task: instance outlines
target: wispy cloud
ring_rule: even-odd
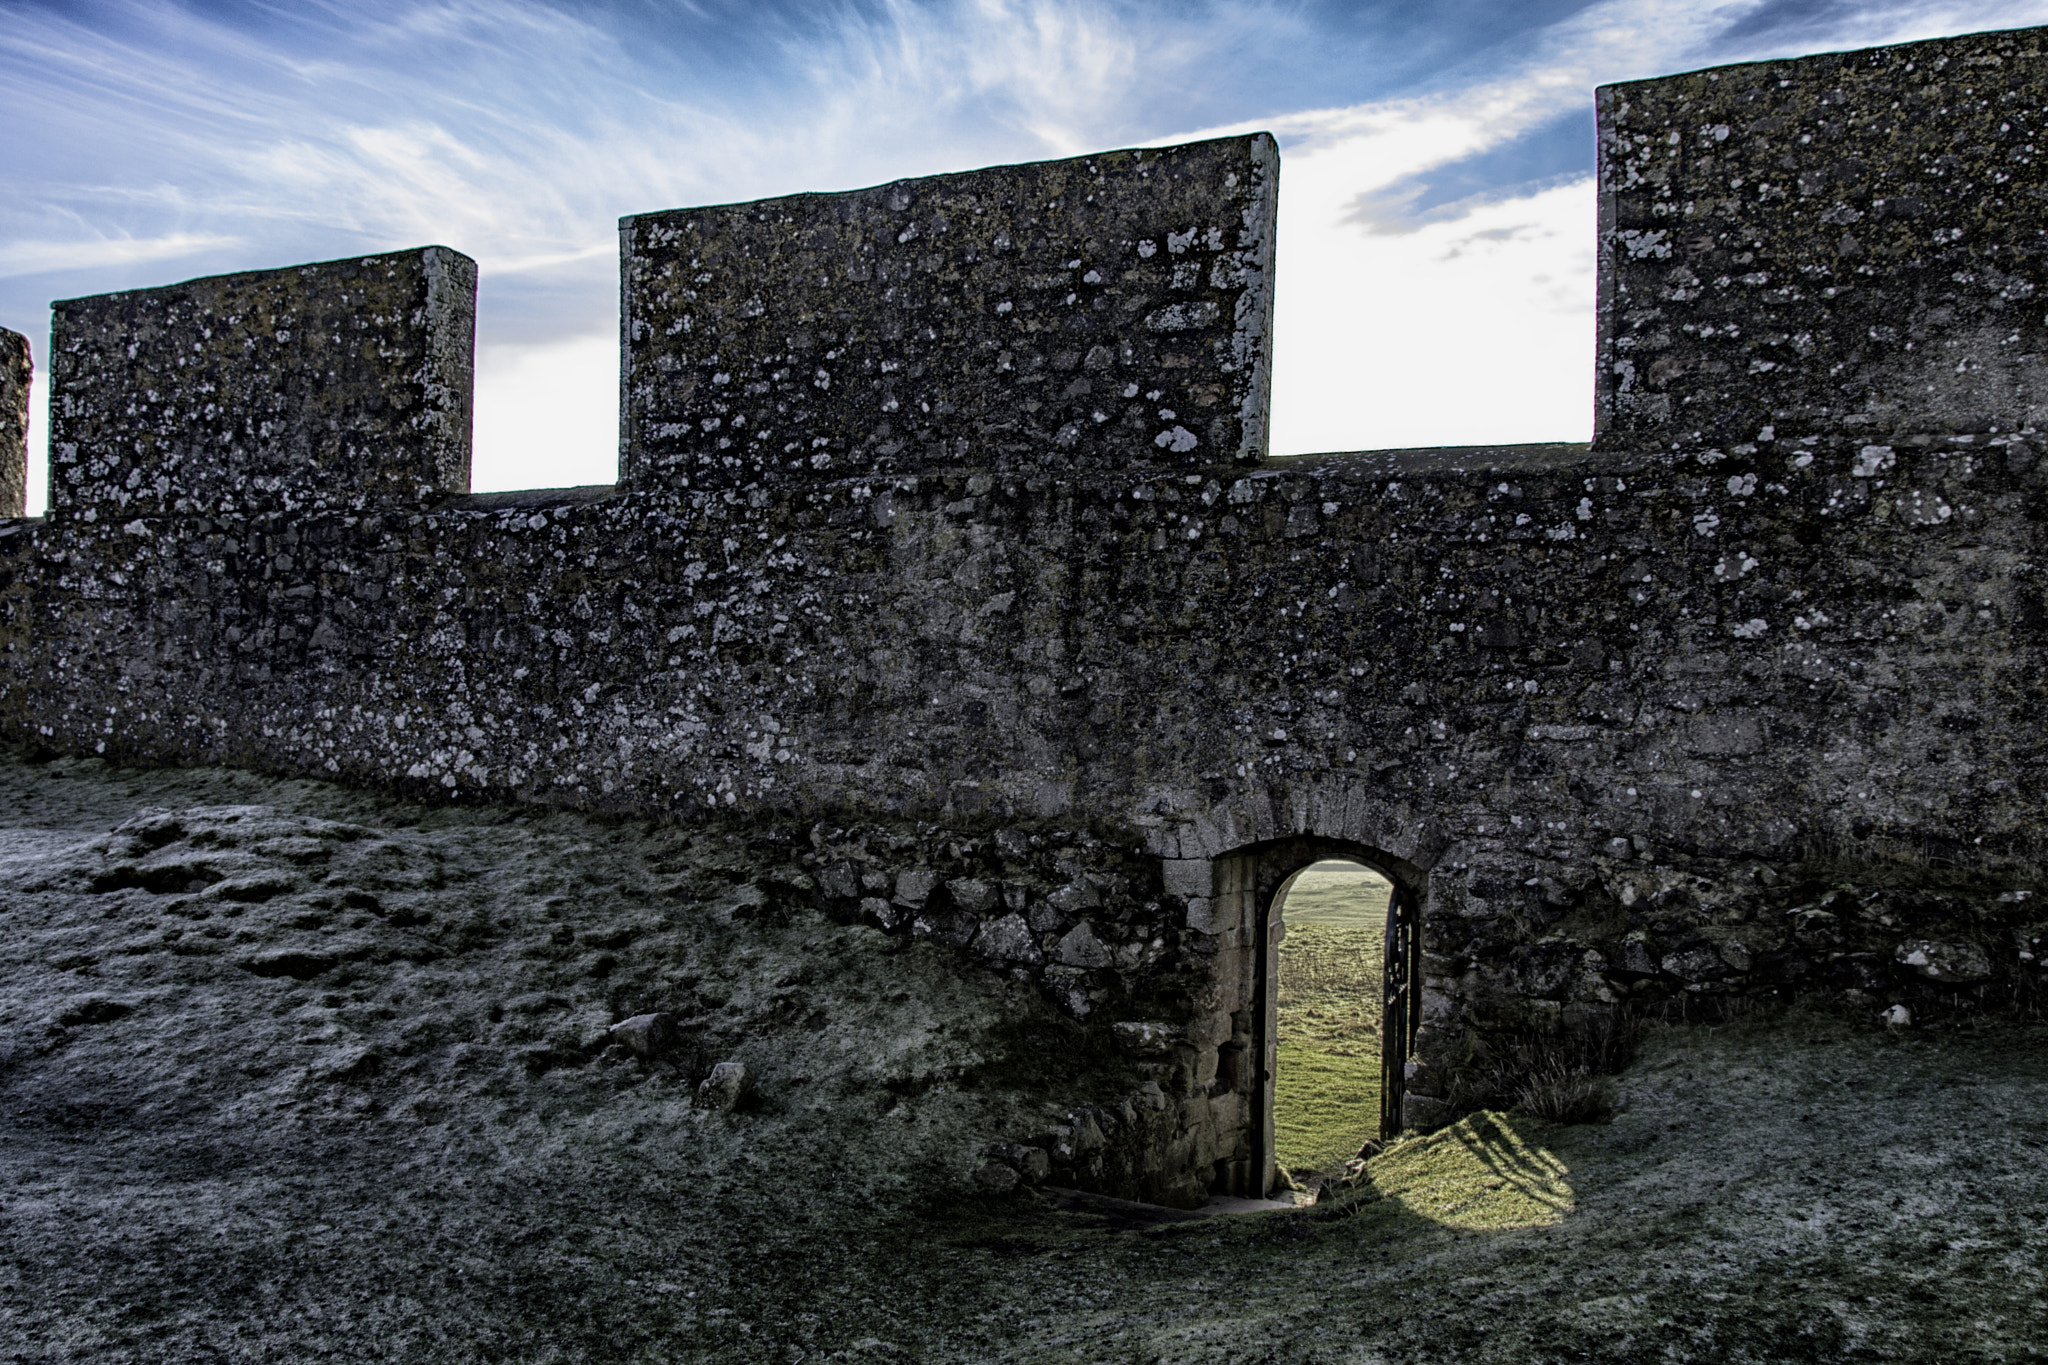
[[[211,234],[175,233],[153,238],[68,239],[43,241],[17,241],[0,244],[0,278],[164,261],[237,246],[243,239]]]

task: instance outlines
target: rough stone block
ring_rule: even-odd
[[[1207,859],[1164,859],[1162,863],[1163,888],[1166,894],[1189,898],[1207,898],[1214,894],[1213,864]]]
[[[984,957],[996,963],[1014,963],[1037,964],[1043,961],[1042,954],[1034,941],[1028,926],[1020,915],[1012,913],[983,924],[973,942],[974,949]]]
[[[896,879],[894,899],[897,904],[912,907],[922,907],[939,884],[939,875],[929,869],[911,869],[900,873]]]
[[[621,482],[630,488],[703,487],[955,470],[1020,472],[1202,468],[1257,460],[1264,455],[1278,154],[1270,136],[1256,134],[1166,148],[1131,150],[906,181],[860,191],[637,215],[621,220],[623,391]]]
[[[30,345],[26,336],[0,328],[0,516],[22,516],[25,511],[26,481],[26,442],[32,373],[32,358]]]
[[[1101,968],[1111,965],[1110,951],[1101,943],[1089,922],[1083,921],[1062,937],[1057,946],[1058,960],[1065,965],[1083,968]]]
[[[396,253],[200,279],[172,286],[57,302],[53,325],[50,507],[53,516],[91,519],[154,515],[336,510],[427,505],[468,491],[476,266],[472,260],[443,246]]]
[[[947,882],[947,890],[950,898],[957,907],[974,914],[984,914],[994,909],[1000,898],[1000,886],[996,883],[981,878],[956,878]]]
[[[1153,1021],[1123,1021],[1112,1024],[1112,1033],[1121,1052],[1130,1057],[1153,1057],[1170,1055],[1185,1039],[1184,1030],[1178,1025]]]
[[[1199,933],[1214,935],[1231,926],[1235,908],[1231,901],[1191,898],[1187,903],[1185,918],[1187,927]]]
[[[1195,1016],[1186,1026],[1187,1041],[1200,1048],[1211,1048],[1231,1038],[1233,1030],[1233,1021],[1231,1011],[1216,1009],[1203,1012]]]
[[[1450,1121],[1455,1115],[1455,1110],[1446,1100],[1410,1093],[1403,1097],[1401,1109],[1402,1127],[1423,1132],[1432,1131]]]
[[[2013,430],[2048,417],[2048,338],[2040,301],[2048,276],[2035,245],[2040,219],[2036,146],[2048,100],[2048,55],[2040,28],[1745,65],[1606,87],[1599,91],[1600,276],[1597,442],[1611,449],[1761,443],[1859,432]]]

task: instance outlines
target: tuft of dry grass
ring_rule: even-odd
[[[1508,1107],[1521,1113],[1569,1124],[1603,1121],[1612,1114],[1606,1079],[1624,1068],[1633,1058],[1642,1034],[1641,1022],[1628,1013],[1616,1013],[1603,1028],[1580,1034],[1525,1034],[1501,1052],[1490,1072],[1484,1073],[1471,1094],[1458,1096],[1462,1107]]]
[[[1582,1066],[1559,1060],[1552,1060],[1542,1064],[1525,1077],[1516,1093],[1515,1110],[1535,1117],[1568,1124],[1595,1122],[1610,1116],[1611,1108],[1607,1098],[1605,1079]]]

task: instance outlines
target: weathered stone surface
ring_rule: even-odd
[[[0,327],[0,517],[18,517],[24,514],[26,490],[26,446],[32,373],[32,351],[27,337]]]
[[[53,517],[128,520],[139,516],[417,508],[468,491],[476,269],[473,260],[443,247],[202,279],[165,287],[54,303],[49,507]]]
[[[1137,1057],[1161,1056],[1170,1054],[1176,1046],[1186,1042],[1186,1029],[1181,1025],[1157,1021],[1127,1021],[1116,1023],[1112,1029],[1119,1047],[1126,1055]]]
[[[1109,952],[1096,935],[1092,925],[1084,921],[1076,926],[1061,938],[1057,947],[1057,958],[1064,965],[1087,968],[1100,968],[1112,965]]]
[[[1196,470],[1264,455],[1278,158],[1271,136],[1256,134],[1167,148],[1130,150],[895,183],[867,190],[638,215],[620,220],[625,380],[621,480],[631,490],[728,488],[853,476],[964,471],[1035,476],[1083,471]],[[886,526],[890,496],[878,489],[872,516]]]
[[[1992,963],[1982,946],[1974,943],[1941,942],[1926,940],[1910,940],[1900,945],[1896,952],[1896,961],[1935,982],[1976,983],[1990,979],[1994,974]]]
[[[985,914],[997,905],[999,897],[999,885],[988,880],[979,878],[958,878],[947,882],[947,895],[956,907],[973,914]]]
[[[1021,916],[1013,913],[985,924],[974,939],[973,946],[982,956],[999,963],[1037,964],[1043,961],[1043,956],[1027,924]]]
[[[900,905],[914,908],[923,906],[936,888],[940,880],[937,874],[929,869],[911,869],[898,875],[895,885],[895,902]]]
[[[1163,860],[1163,889],[1169,894],[1189,899],[1211,897],[1213,889],[1213,876],[1212,865],[1207,859],[1191,859],[1172,858]]]
[[[1620,449],[1747,447],[1784,459],[1816,437],[1832,452],[1846,442],[1884,447],[1922,434],[2014,433],[2048,416],[2048,334],[2039,297],[2048,280],[2038,236],[2042,108],[2048,101],[2048,53],[2038,28],[1710,70],[1606,87],[1599,93],[1601,225],[1599,444]],[[1909,521],[1931,514],[1906,502],[1897,515]]]

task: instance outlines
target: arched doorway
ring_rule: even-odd
[[[1299,836],[1243,849],[1217,861],[1216,894],[1238,908],[1225,915],[1245,927],[1241,965],[1248,1028],[1237,1035],[1251,1065],[1237,1071],[1237,1091],[1245,1102],[1246,1139],[1235,1159],[1218,1164],[1218,1191],[1257,1197],[1274,1190],[1278,1179],[1281,1144],[1276,1128],[1276,1083],[1281,1069],[1282,1011],[1287,893],[1299,876],[1319,863],[1339,862],[1369,870],[1386,883],[1386,907],[1381,936],[1377,1056],[1379,1076],[1377,1124],[1367,1120],[1362,1138],[1399,1132],[1407,1066],[1421,1019],[1421,925],[1423,873],[1410,863],[1366,846],[1319,836]]]
[[[1352,859],[1324,859],[1298,870],[1276,889],[1270,914],[1275,967],[1273,1122],[1276,1180],[1303,1190],[1338,1173],[1366,1141],[1383,1135],[1388,1106],[1382,1103],[1387,931],[1394,891],[1392,881],[1366,863]]]

